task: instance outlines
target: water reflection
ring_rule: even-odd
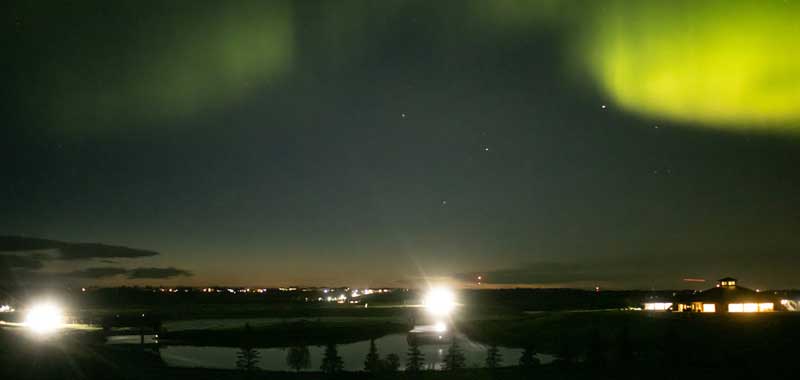
[[[226,347],[172,346],[162,346],[160,350],[161,357],[168,366],[179,367],[195,367],[225,369],[235,369],[240,348]],[[259,357],[257,367],[265,370],[280,371],[318,371],[325,351],[325,346],[308,346],[306,347],[296,347],[266,348],[256,349]],[[369,350],[370,342],[366,340],[354,343],[337,345],[338,355],[342,358],[345,371],[363,371],[365,357]],[[381,358],[393,353],[400,358],[399,370],[404,370],[408,345],[407,336],[403,334],[393,334],[374,340]],[[433,342],[418,346],[424,357],[424,369],[441,371],[450,340],[443,340],[439,343]],[[467,367],[484,367],[488,347],[470,340],[463,336],[459,336],[459,344],[463,350]],[[508,366],[517,365],[519,359],[522,355],[523,349],[498,347],[499,352],[503,359],[503,365]],[[107,340],[108,344],[140,344],[140,335],[130,335],[128,336],[110,336]],[[290,365],[291,350],[308,350],[302,354],[297,366]],[[555,356],[537,353],[537,357],[543,365],[552,362]],[[157,339],[152,335],[145,335],[145,344],[157,343]]]
[[[121,335],[117,336],[109,336],[105,339],[107,344],[138,344],[142,343],[142,336],[138,335]],[[154,344],[158,343],[157,336],[151,334],[147,334],[143,336],[143,344]]]
[[[239,349],[224,347],[168,346],[161,349],[161,358],[170,366],[234,369]],[[283,370],[318,371],[326,347],[320,346],[307,346],[309,363],[299,368],[290,368],[287,364],[288,348],[276,348],[258,349],[260,356],[258,367],[265,370],[285,371]],[[344,369],[348,371],[358,371],[363,370],[365,356],[369,350],[369,340],[354,343],[338,345],[338,354],[344,362]],[[393,334],[375,340],[380,355],[385,358],[389,354],[397,354],[401,359],[400,370],[404,369],[404,360],[408,346],[406,334]],[[448,345],[445,341],[440,344],[430,344],[419,346],[425,358],[425,368],[438,370],[442,368]],[[482,367],[486,357],[487,347],[461,337],[461,343],[468,367]],[[504,360],[505,365],[516,365],[522,353],[521,349],[500,347],[499,350]],[[540,354],[537,357],[545,364],[553,361],[553,356]]]

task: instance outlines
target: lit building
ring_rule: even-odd
[[[646,311],[669,311],[673,309],[674,301],[669,297],[662,295],[654,295],[648,297],[644,302],[642,309]]]
[[[647,311],[666,311],[671,309],[673,304],[672,302],[646,302],[644,303],[644,307],[643,309]]]
[[[746,313],[771,312],[775,310],[775,300],[769,295],[743,287],[739,286],[736,279],[728,277],[718,280],[716,287],[712,288],[677,301],[673,307],[674,311],[696,312],[707,313]]]

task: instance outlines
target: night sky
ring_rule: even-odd
[[[800,287],[797,260],[800,255],[800,92],[800,3],[793,1],[545,1],[226,1],[12,2],[1,12],[3,45],[0,210],[0,265],[15,282],[54,279],[83,284],[292,285],[416,286],[427,281],[469,281],[481,273],[489,286],[555,286],[639,288],[709,287],[716,278],[731,275],[749,287]],[[687,277],[707,278],[707,284],[681,282]]]

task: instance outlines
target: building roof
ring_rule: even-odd
[[[731,277],[724,277],[726,278],[722,278],[717,281],[736,281],[736,279]]]
[[[768,302],[773,300],[769,295],[760,293],[744,287],[736,286],[734,287],[717,287],[706,290],[692,297],[692,301],[699,302],[729,303],[746,302]]]

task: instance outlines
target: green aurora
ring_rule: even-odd
[[[22,95],[33,108],[45,108],[48,126],[80,125],[82,129],[102,129],[120,125],[179,120],[217,110],[223,111],[261,91],[269,91],[279,79],[288,83],[297,78],[297,71],[314,63],[338,68],[357,65],[373,47],[366,42],[366,26],[388,22],[412,2],[396,1],[385,7],[367,6],[369,2],[353,1],[338,5],[324,4],[318,14],[308,14],[309,7],[293,1],[223,3],[206,2],[154,4],[139,8],[134,3],[111,10],[101,3],[82,3],[68,9],[54,7],[47,13],[32,6],[19,17],[35,24],[61,25],[53,34],[29,41],[29,57],[43,57],[29,76],[36,81],[24,83],[36,91]],[[472,38],[511,41],[557,34],[562,73],[566,91],[580,92],[581,87],[594,87],[610,99],[609,104],[644,117],[722,130],[792,132],[800,130],[800,50],[796,47],[800,33],[800,3],[780,0],[630,1],[495,0],[462,2],[457,8],[464,14]],[[446,51],[461,34],[445,27],[435,29],[438,50]],[[319,21],[315,34],[302,39],[304,20],[312,16]],[[325,62],[306,62],[310,48],[326,53]],[[130,27],[105,34],[96,32],[106,24],[124,24]],[[302,41],[319,41],[315,46],[303,46]]]
[[[800,124],[800,51],[797,47],[800,34],[800,6],[798,2],[774,0],[763,1],[727,0],[697,1],[612,1],[596,6],[583,34],[580,49],[592,75],[603,90],[619,105],[630,111],[650,117],[659,117],[724,129],[750,130],[797,131]]]

